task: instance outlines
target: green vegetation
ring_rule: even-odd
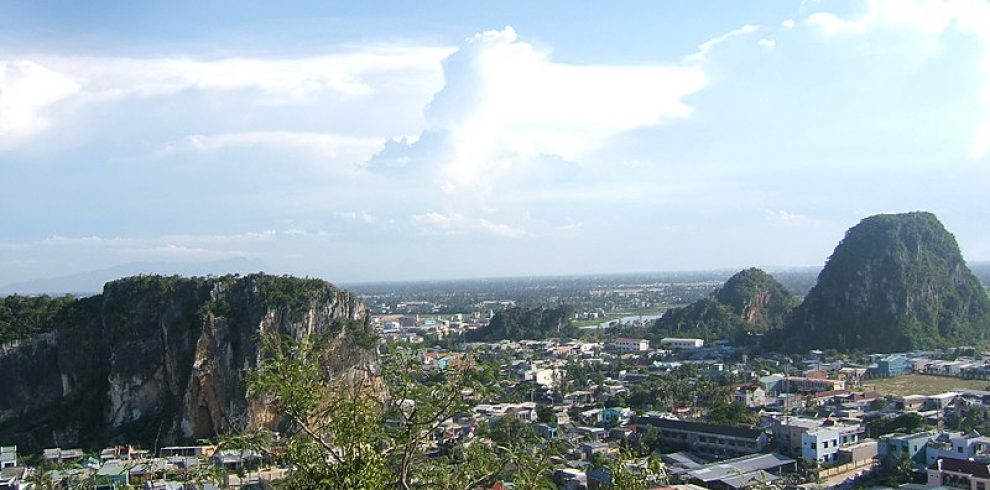
[[[783,327],[793,308],[798,304],[798,300],[785,287],[775,280],[773,276],[757,268],[751,268],[742,271],[729,278],[723,286],[716,291],[714,297],[718,302],[731,308],[732,312],[744,319],[750,325],[765,330]]]
[[[76,304],[78,300],[70,295],[58,297],[40,296],[23,296],[14,295],[0,298],[0,344],[30,337],[37,334],[47,332],[55,328],[59,323],[72,321],[74,311],[71,307]]]
[[[707,418],[709,422],[717,424],[730,425],[742,425],[751,426],[755,424],[757,420],[756,414],[749,411],[745,405],[738,403],[730,403],[719,399],[711,408],[708,413]]]
[[[532,429],[513,418],[499,419],[488,425],[480,438],[457,439],[435,446],[429,443],[446,420],[471,408],[461,392],[467,388],[479,394],[489,394],[493,388],[471,370],[449,369],[438,373],[420,371],[414,356],[393,345],[389,356],[383,360],[380,373],[371,370],[341,379],[323,368],[336,353],[322,342],[299,341],[263,333],[261,342],[265,360],[248,378],[249,394],[284,418],[277,452],[272,434],[262,430],[232,438],[225,444],[245,446],[260,450],[295,469],[285,484],[286,488],[313,489],[370,489],[486,488],[503,479],[511,479],[518,490],[552,488],[549,456],[556,453],[551,443],[540,440]]]
[[[740,272],[729,278],[723,286],[710,296],[684,307],[670,309],[654,324],[653,337],[697,337],[708,341],[720,339],[731,339],[744,344],[751,333],[760,333],[783,326],[798,300],[770,275],[759,269],[751,268]]]
[[[877,352],[893,352],[968,344],[985,345],[990,341],[990,301],[983,287],[967,266],[953,237],[933,214],[924,212],[903,213],[868,217],[849,230],[828,261],[815,286],[795,312],[785,329],[767,337],[767,347],[776,350],[796,352],[815,348],[845,351],[856,349]]]
[[[572,338],[577,336],[578,332],[572,323],[573,311],[570,306],[563,305],[552,308],[540,307],[529,309],[516,307],[507,309],[495,314],[488,326],[468,332],[465,336],[467,341],[488,341],[532,339],[536,340],[550,338]]]

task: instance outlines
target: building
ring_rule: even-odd
[[[774,446],[780,451],[787,455],[794,457],[800,457],[802,454],[802,437],[803,433],[816,428],[822,425],[824,420],[799,417],[784,417],[774,419],[771,427]]]
[[[34,484],[29,480],[30,474],[28,468],[20,467],[6,467],[0,469],[0,490],[26,490],[35,488]]]
[[[627,338],[617,338],[613,344],[617,350],[628,352],[637,352],[649,350],[649,341],[645,339]]]
[[[928,478],[927,483],[929,487],[946,487],[975,490],[987,490],[990,486],[990,463],[956,459],[941,458],[927,470]]]
[[[652,425],[660,429],[660,444],[675,449],[684,449],[704,455],[719,458],[729,458],[747,455],[761,452],[765,450],[768,444],[767,434],[761,430],[747,428],[696,422],[691,422],[647,416],[639,418],[638,422],[639,426]]]
[[[969,434],[944,432],[929,440],[926,449],[926,466],[933,466],[939,459],[976,459],[990,462],[990,439],[975,432]]]
[[[839,391],[845,389],[845,381],[819,378],[789,376],[782,379],[780,393],[814,393],[826,391]]]
[[[860,435],[865,431],[861,425],[853,425],[836,423],[826,424],[804,431],[801,435],[801,456],[806,462],[813,463],[817,462],[820,466],[830,466],[843,463],[840,453],[841,449],[860,443]],[[875,447],[872,455],[876,455]]]
[[[879,360],[876,367],[870,370],[871,376],[884,377],[891,377],[901,375],[911,371],[913,366],[906,356],[899,354],[891,354]]]
[[[765,406],[767,404],[766,391],[758,385],[744,385],[737,388],[732,394],[732,402],[742,404],[750,408],[761,407]]]
[[[681,350],[690,350],[702,348],[704,345],[704,340],[697,338],[663,338],[661,341],[661,346],[672,349]]]
[[[772,453],[746,456],[711,464],[704,465],[687,471],[684,475],[687,480],[704,488],[719,489],[733,489],[745,488],[756,483],[770,483],[781,475],[796,471],[796,461],[779,454]]]
[[[878,455],[881,459],[892,458],[896,459],[905,456],[911,460],[915,465],[926,465],[926,450],[928,442],[938,434],[931,432],[919,432],[921,433],[908,434],[898,433],[881,436],[878,442]]]
[[[16,467],[17,465],[17,446],[4,446],[0,448],[0,469]]]

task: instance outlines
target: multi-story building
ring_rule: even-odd
[[[870,369],[869,375],[879,377],[889,377],[898,376],[906,373],[912,370],[913,365],[906,356],[899,354],[891,354],[878,360],[876,367]]]
[[[990,437],[983,436],[975,432],[970,434],[944,432],[931,439],[926,446],[926,466],[933,466],[938,459],[973,459],[990,462]]]
[[[682,350],[687,350],[698,349],[704,346],[704,340],[697,338],[663,338],[661,341],[661,346],[671,349]]]
[[[660,428],[660,444],[672,448],[683,448],[704,455],[720,458],[729,458],[762,452],[766,449],[768,442],[767,434],[761,430],[732,426],[684,421],[646,416],[638,418],[638,424],[642,425],[647,424]]]
[[[617,350],[629,352],[637,352],[649,350],[649,341],[645,339],[629,338],[619,338],[615,340],[614,345]]]
[[[17,446],[4,446],[0,448],[0,469],[8,468],[17,466]]]
[[[928,488],[943,488],[947,487],[972,490],[990,490],[990,463],[958,459],[940,458],[927,470],[928,476]]]
[[[860,425],[834,423],[830,424],[826,423],[816,428],[810,429],[801,434],[801,456],[806,462],[813,463],[817,462],[821,466],[839,465],[840,459],[839,455],[840,449],[860,443],[860,434],[864,433],[864,428]]]
[[[879,438],[878,447],[878,454],[881,459],[892,458],[897,459],[905,456],[918,466],[926,464],[926,450],[928,442],[939,434],[935,432],[919,432],[921,433],[908,434],[900,433],[884,435]]]
[[[785,454],[794,457],[800,457],[802,454],[802,434],[808,431],[821,426],[824,420],[799,417],[782,417],[773,420],[771,428],[774,446],[780,451]]]

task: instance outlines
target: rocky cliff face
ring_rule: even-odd
[[[780,350],[804,350],[813,348],[883,352],[986,342],[990,339],[990,301],[985,290],[966,265],[954,238],[930,212],[870,216],[848,231],[820,274],[818,280],[781,334],[770,339],[770,347]]]
[[[101,295],[74,302],[71,314],[59,315],[60,322],[47,332],[0,346],[0,440],[12,441],[27,447],[82,445],[93,447],[116,441],[138,441],[151,445],[208,437],[231,428],[255,427],[272,421],[270,413],[246,399],[243,373],[261,362],[256,339],[259,332],[275,332],[300,338],[316,334],[327,337],[342,353],[339,371],[359,370],[376,362],[371,347],[355,347],[353,333],[365,327],[365,307],[358,298],[323,281],[258,275],[242,277],[190,278],[140,276],[107,283]]]

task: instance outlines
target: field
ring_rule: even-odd
[[[910,374],[891,378],[875,379],[864,381],[864,388],[873,389],[883,395],[892,395],[899,396],[916,394],[921,395],[933,395],[956,389],[986,390],[990,384],[989,380],[968,380],[957,378],[914,374]]]

